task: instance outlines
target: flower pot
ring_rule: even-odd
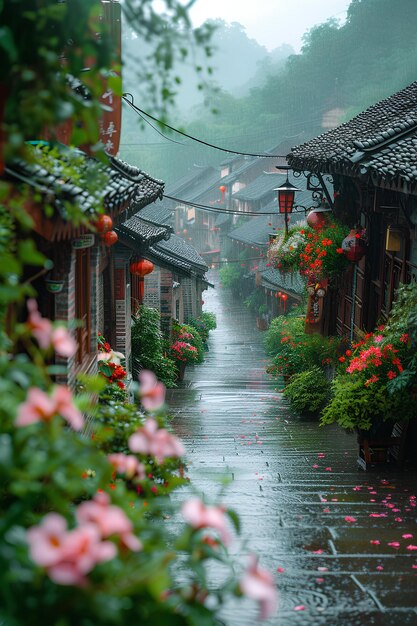
[[[186,362],[184,361],[179,361],[178,364],[177,380],[181,382],[184,378],[185,370],[186,366]]]
[[[45,279],[44,283],[45,281],[46,288],[49,293],[56,294],[61,292],[64,286],[65,281],[61,280]]]

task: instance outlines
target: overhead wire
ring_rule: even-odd
[[[196,209],[211,212],[234,215],[247,216],[274,215],[278,213],[274,210],[267,212],[242,211],[218,207],[214,207],[181,199],[168,195],[164,194],[163,197],[165,198]],[[303,208],[302,211],[291,211],[294,213],[305,213],[308,209]]]
[[[152,120],[181,135],[199,143],[229,154],[234,154],[242,156],[248,156],[262,158],[286,158],[286,155],[264,154],[244,152],[229,149],[207,142],[178,129],[155,117],[138,107],[134,103],[134,96],[130,93],[124,93],[122,98],[132,109],[142,116],[145,116]],[[130,101],[127,96],[129,96],[133,99]]]

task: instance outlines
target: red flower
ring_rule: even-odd
[[[390,380],[395,379],[397,375],[394,371],[390,370],[391,371],[388,371],[387,375]]]

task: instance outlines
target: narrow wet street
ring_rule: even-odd
[[[216,312],[218,328],[211,333],[208,353],[204,365],[187,368],[184,382],[168,396],[176,432],[186,445],[190,476],[195,487],[215,502],[224,476],[230,480],[223,499],[224,504],[236,510],[242,520],[242,540],[237,539],[232,549],[243,564],[249,551],[259,553],[261,565],[273,571],[279,594],[279,611],[268,623],[279,626],[305,625],[320,626],[417,625],[417,576],[416,475],[385,469],[365,473],[356,467],[357,448],[355,437],[335,428],[320,428],[317,423],[291,415],[286,402],[266,373],[262,336],[248,310],[220,288],[216,276],[210,276],[217,288],[205,292],[205,310]],[[249,626],[255,622],[256,608],[252,604],[240,603],[227,609],[224,620],[231,626]]]

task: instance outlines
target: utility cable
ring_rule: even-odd
[[[134,96],[130,93],[126,93],[121,97],[127,104],[139,114],[143,115],[156,122],[179,134],[199,143],[226,153],[239,155],[242,156],[246,156],[264,158],[286,158],[286,155],[277,155],[253,153],[247,153],[224,148],[211,143],[207,142],[173,127],[136,106],[134,103]],[[132,100],[127,99],[129,95]]]
[[[171,196],[164,194],[163,197],[165,198],[196,209],[211,212],[234,215],[247,216],[254,216],[269,215],[269,216],[278,214],[283,215],[274,210],[267,212],[240,211],[231,209],[211,207],[209,206],[184,200]],[[293,209],[292,213],[305,213],[309,209],[300,208],[302,209],[299,211]]]

